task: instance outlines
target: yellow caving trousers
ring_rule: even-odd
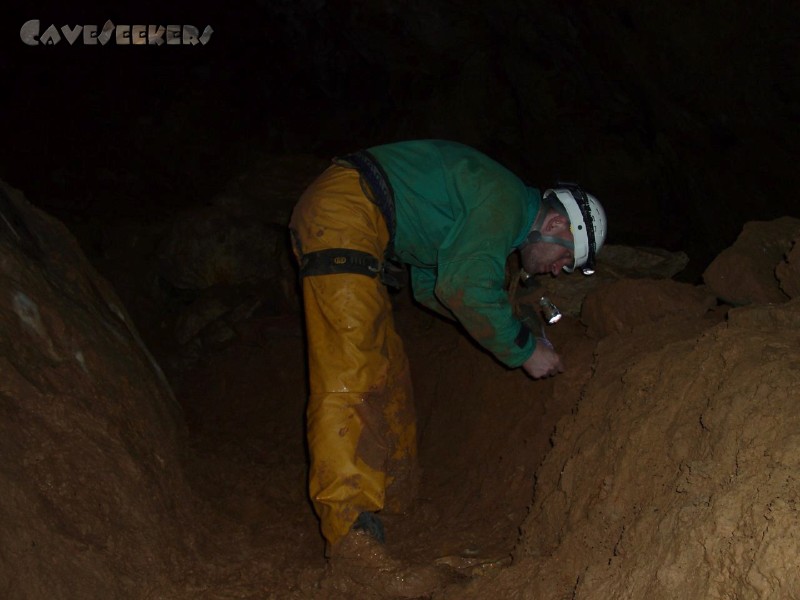
[[[302,281],[308,348],[310,395],[307,410],[307,434],[310,457],[309,492],[331,555],[362,511],[402,512],[417,493],[416,442],[416,423],[408,361],[400,338],[394,328],[391,302],[385,287],[377,277],[348,273],[305,276]],[[293,212],[290,226],[298,255],[331,248],[346,248],[366,252],[382,260],[389,236],[383,215],[364,193],[357,170],[333,165],[317,178],[303,194]]]

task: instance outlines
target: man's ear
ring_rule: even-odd
[[[543,231],[550,233],[556,233],[569,231],[570,226],[569,219],[565,216],[554,212],[543,226]]]

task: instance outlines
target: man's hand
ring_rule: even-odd
[[[543,343],[538,342],[534,352],[531,356],[522,366],[529,375],[535,379],[552,376],[564,372],[564,367],[558,354]]]

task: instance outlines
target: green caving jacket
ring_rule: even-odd
[[[514,316],[504,284],[506,260],[509,254],[525,240],[540,206],[541,196],[539,190],[527,186],[509,170],[473,148],[458,143],[436,140],[425,140],[394,143],[368,148],[384,169],[395,193],[396,223],[395,251],[399,258],[409,265],[414,296],[419,302],[445,316],[457,319],[476,340],[506,365],[518,368],[535,350],[535,332],[518,345],[522,323]]]

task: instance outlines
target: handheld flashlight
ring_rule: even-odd
[[[535,282],[533,276],[525,271],[524,269],[520,269],[519,275],[519,279],[522,286],[528,288],[533,286]]]
[[[539,301],[540,306],[545,320],[548,325],[552,325],[556,323],[561,319],[562,315],[560,311],[551,300],[544,296],[542,296]]]

